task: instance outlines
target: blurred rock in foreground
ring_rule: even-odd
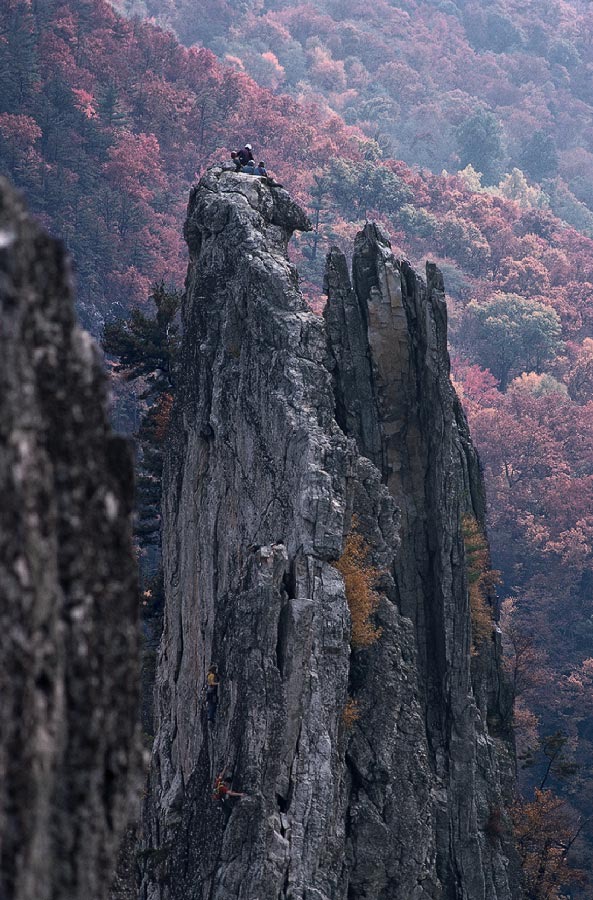
[[[62,248],[32,221],[6,181],[0,180],[0,625],[0,897],[7,900],[102,900],[109,886],[116,852],[136,785],[139,766],[138,735],[138,645],[136,568],[131,545],[132,459],[125,442],[111,434],[105,407],[105,381],[98,352],[89,336],[78,327],[74,314],[68,261]]]

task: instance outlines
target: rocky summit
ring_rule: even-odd
[[[286,249],[293,230],[311,228],[306,216],[284,189],[268,180],[212,167],[191,193],[185,230],[190,256],[184,305],[180,380],[164,480],[163,536],[166,606],[156,685],[156,732],[142,827],[143,900],[388,900],[511,900],[519,895],[506,806],[512,775],[512,745],[508,725],[509,699],[501,674],[498,629],[473,650],[462,518],[468,515],[483,524],[484,494],[479,465],[461,408],[449,379],[445,304],[441,274],[429,265],[426,282],[393,256],[386,234],[369,224],[356,239],[352,275],[340,251],[329,253],[326,276],[327,306],[322,319],[304,302]],[[373,617],[374,639],[365,647],[351,643],[351,612],[340,561],[353,532],[363,540],[381,599]],[[214,722],[208,722],[203,700],[207,669],[218,664],[219,702]],[[237,797],[213,798],[214,780],[224,770]]]
[[[138,647],[136,566],[131,544],[132,458],[126,442],[111,433],[106,414],[105,378],[101,358],[90,337],[77,326],[74,314],[69,263],[61,246],[47,236],[30,218],[8,184],[0,178],[0,897],[4,900],[99,900],[107,895],[118,846],[137,789],[140,758],[138,738]]]

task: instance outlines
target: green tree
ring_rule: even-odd
[[[559,39],[552,42],[549,49],[549,57],[550,61],[564,67],[570,71],[576,69],[581,63],[581,57],[575,45],[570,41],[563,39]]]
[[[329,178],[333,198],[344,214],[353,216],[366,217],[368,211],[372,210],[392,215],[412,199],[412,192],[403,180],[384,166],[367,161],[359,163],[343,159],[332,159]]]
[[[562,179],[557,178],[546,183],[546,190],[550,198],[550,208],[554,214],[589,237],[593,237],[593,213],[587,206],[576,197]]]
[[[532,179],[539,182],[547,178],[552,178],[557,175],[559,162],[558,155],[553,138],[540,130],[534,133],[524,147],[519,158],[520,168]]]
[[[114,365],[115,373],[121,373],[127,381],[139,381],[142,385],[139,397],[143,411],[137,436],[137,513],[136,534],[141,546],[154,545],[160,546],[160,509],[162,485],[163,448],[172,407],[175,384],[175,369],[179,348],[179,335],[177,321],[182,294],[175,290],[169,290],[161,283],[154,287],[151,298],[157,310],[153,318],[134,308],[128,318],[106,324],[102,342],[105,352],[118,360]]]
[[[423,238],[433,238],[438,230],[438,219],[424,208],[418,208],[411,204],[406,203],[399,208],[398,217],[399,222],[406,233]]]
[[[136,307],[128,318],[106,323],[102,341],[103,351],[119,360],[115,365],[115,370],[122,373],[130,381],[143,377],[149,382],[143,396],[147,397],[173,387],[175,363],[179,348],[179,334],[176,322],[181,300],[180,291],[167,289],[162,282],[154,287],[150,298],[156,308],[156,314],[152,319]]]
[[[319,242],[321,238],[321,216],[329,209],[328,196],[330,188],[330,181],[328,177],[324,175],[314,175],[314,184],[311,189],[311,208],[313,212],[313,231],[303,237],[308,245],[303,251],[305,255],[313,261],[316,261]]]
[[[502,126],[494,113],[481,109],[464,119],[455,130],[455,135],[462,168],[470,164],[477,170],[482,173],[485,183],[490,184],[496,182],[501,172],[502,161],[505,154]]]
[[[497,188],[490,188],[492,193],[515,201],[522,209],[539,208],[545,208],[549,202],[547,196],[538,186],[529,184],[522,171],[517,168],[513,168],[512,171],[504,175]]]
[[[554,777],[562,779],[575,775],[579,767],[567,754],[568,736],[561,729],[542,738],[537,747],[528,749],[521,757],[523,768],[540,768],[540,780],[539,787],[540,791],[544,789],[550,777]]]
[[[545,363],[554,358],[562,349],[560,318],[555,310],[536,300],[522,297],[518,295],[498,292],[486,303],[471,302],[464,312],[460,330],[465,351],[472,361],[483,367],[487,367],[499,381],[501,390],[506,390],[511,374],[526,370],[539,372]]]
[[[523,36],[521,32],[509,17],[494,11],[488,13],[486,23],[486,46],[498,53],[506,53],[515,48],[520,47],[523,43]]]
[[[140,566],[143,583],[141,614],[143,623],[141,717],[147,736],[153,733],[153,699],[157,649],[161,633],[164,598],[163,572],[161,558],[161,510],[164,445],[167,436],[175,389],[175,371],[179,350],[178,316],[181,302],[181,293],[160,283],[154,286],[150,299],[156,309],[152,317],[135,308],[128,317],[105,325],[102,343],[105,352],[116,359],[114,370],[128,381],[137,382],[140,402],[143,410],[136,437],[136,513],[135,534],[140,550]]]
[[[475,275],[484,275],[490,263],[491,253],[489,244],[479,229],[468,220],[460,218],[453,213],[446,213],[439,222],[435,234],[438,248],[443,254],[459,263],[463,268]]]

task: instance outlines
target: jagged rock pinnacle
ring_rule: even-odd
[[[190,252],[198,250],[198,244],[206,230],[213,235],[221,234],[230,235],[236,243],[259,254],[286,255],[287,244],[295,230],[310,231],[312,226],[304,211],[291,198],[288,192],[268,179],[237,173],[216,166],[209,169],[198,185],[191,190],[185,233]]]
[[[440,803],[435,805],[437,872],[448,897],[513,897],[512,880],[506,875],[506,853],[512,854],[510,841],[502,854],[481,832],[491,810],[502,805],[495,748],[500,751],[504,769],[511,734],[488,733],[487,720],[501,718],[498,706],[504,689],[499,669],[500,647],[494,634],[471,680],[469,662],[471,635],[460,520],[465,513],[484,521],[484,490],[477,455],[470,438],[467,422],[449,378],[445,303],[442,278],[435,266],[429,264],[425,283],[406,262],[395,259],[385,232],[369,223],[355,240],[352,287],[343,255],[334,247],[328,258],[326,284],[329,300],[325,311],[339,417],[345,432],[355,438],[360,452],[374,462],[402,514],[401,541],[394,563],[395,597],[399,610],[415,624],[417,669],[433,782],[441,791]]]
[[[281,188],[218,168],[211,169],[191,192],[186,229],[190,258],[183,315],[181,378],[164,481],[165,622],[157,675],[157,727],[144,820],[144,896],[152,900],[254,900],[380,900],[485,900],[510,900],[517,895],[508,874],[508,847],[484,834],[491,805],[502,805],[496,737],[489,734],[486,721],[491,692],[470,678],[470,625],[458,515],[480,495],[479,471],[452,436],[461,421],[449,381],[442,288],[435,273],[428,290],[409,268],[394,260],[386,237],[369,225],[357,242],[354,289],[340,253],[330,253],[326,283],[330,298],[326,324],[306,307],[285,248],[293,229],[310,227],[304,213]],[[350,608],[342,577],[334,566],[354,521],[369,545],[370,563],[379,571],[382,596],[375,618],[382,635],[369,649],[350,651]],[[209,725],[201,699],[209,663],[218,663],[221,686],[216,722]],[[248,795],[224,805],[212,799],[213,778],[226,766],[234,790]],[[438,520],[447,534],[425,553],[436,532],[419,527],[443,502]],[[401,490],[393,479],[399,461],[417,469]],[[343,714],[350,695],[357,702],[358,718],[349,731]],[[430,679],[427,648],[444,650]],[[494,685],[499,671],[493,642],[488,671]],[[416,490],[423,483],[441,486],[431,499]],[[449,548],[453,570],[433,563]],[[399,407],[390,413],[391,400],[411,404],[407,418]],[[412,573],[415,536],[419,541],[418,572]],[[410,394],[409,385],[426,386],[426,396]],[[438,697],[433,688],[437,675],[444,681]],[[455,732],[442,737],[441,722]],[[429,435],[437,416],[443,425]]]

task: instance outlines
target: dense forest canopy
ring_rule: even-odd
[[[347,249],[365,217],[384,223],[397,250],[417,264],[429,256],[442,267],[449,296],[450,334],[455,376],[486,469],[494,566],[501,571],[510,664],[519,694],[518,737],[534,785],[548,764],[541,740],[560,729],[566,736],[563,753],[581,767],[566,778],[550,768],[549,784],[568,798],[577,818],[592,801],[593,574],[593,25],[589,5],[580,2],[376,3],[370,6],[331,0],[310,3],[171,0],[5,0],[0,8],[0,167],[17,182],[44,223],[67,242],[75,260],[83,322],[98,334],[104,322],[147,303],[155,281],[182,286],[186,262],[181,232],[188,189],[198,173],[249,139],[270,170],[310,210],[315,230],[295,241],[292,251],[303,277],[303,287],[316,309],[323,304],[321,277],[325,252],[332,242]]]
[[[290,3],[274,0],[240,4],[213,0],[197,5],[191,0],[117,0],[116,5],[128,12],[151,17],[176,31],[183,43],[208,46],[238,70],[248,72],[264,86],[324,102],[377,141],[389,155],[434,171],[459,169],[470,163],[491,183],[516,167],[536,182],[547,180],[550,203],[578,226],[591,230],[593,191],[591,186],[593,123],[593,24],[588,3],[537,0],[481,4],[474,2],[378,2],[368,5],[330,0]]]

